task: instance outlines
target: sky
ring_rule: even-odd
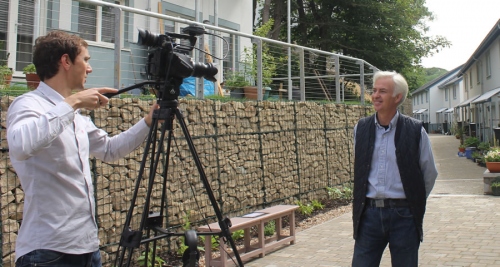
[[[430,11],[434,14],[435,19],[431,22],[426,22],[430,29],[426,36],[444,36],[451,42],[451,46],[427,58],[423,58],[421,63],[423,67],[427,68],[436,67],[451,70],[467,62],[477,48],[489,32],[500,18],[500,0],[426,0],[426,5]]]

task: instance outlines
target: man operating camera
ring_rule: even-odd
[[[7,130],[10,158],[19,178],[25,194],[23,219],[16,243],[16,266],[36,266],[46,264],[53,266],[101,266],[97,225],[95,219],[95,209],[94,192],[89,164],[89,156],[95,157],[104,161],[111,162],[123,157],[135,149],[145,140],[152,122],[153,110],[158,108],[157,104],[152,105],[150,112],[143,119],[126,131],[114,137],[109,137],[105,131],[98,129],[88,117],[83,116],[78,112],[82,108],[92,110],[105,106],[108,102],[108,98],[102,94],[117,93],[117,89],[107,88],[84,89],[86,78],[92,71],[87,43],[82,38],[58,30],[37,38],[34,46],[33,61],[42,82],[37,89],[16,98],[10,106],[7,116]]]

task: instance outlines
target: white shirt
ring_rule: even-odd
[[[65,102],[63,97],[42,81],[37,89],[16,98],[10,106],[7,115],[7,137],[11,162],[16,171],[25,194],[23,219],[16,243],[16,260],[23,255],[37,249],[47,249],[72,254],[82,254],[99,250],[98,230],[95,220],[95,208],[94,193],[88,158],[92,156],[109,163],[127,155],[142,143],[150,130],[143,119],[128,130],[114,137],[109,137],[106,132],[97,128],[89,118],[81,115]]]

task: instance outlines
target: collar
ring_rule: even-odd
[[[43,82],[40,82],[40,83],[36,90],[34,90],[35,93],[39,93],[40,94],[49,101],[53,103],[55,105],[61,102],[62,101],[64,101],[64,97],[52,88]]]
[[[395,127],[399,118],[399,111],[397,111],[393,118],[391,120],[388,126],[389,126],[388,130],[390,130]],[[383,128],[379,123],[377,118],[376,113],[374,117],[376,127],[381,128]]]

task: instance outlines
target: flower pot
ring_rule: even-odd
[[[4,79],[3,82],[5,86],[9,86],[12,80],[12,76],[14,75],[10,74],[5,74],[3,78]]]
[[[40,82],[40,80],[39,76],[35,73],[29,73],[31,74],[26,74],[26,79],[28,88],[31,90],[33,90],[37,88]]]
[[[240,99],[244,97],[244,92],[243,88],[237,88],[230,91],[230,96],[231,98]]]
[[[472,153],[477,149],[474,147],[466,147],[465,150],[465,155],[467,159],[472,159]]]
[[[245,86],[244,88],[245,98],[255,100],[257,100],[257,87],[253,86]]]
[[[500,162],[486,162],[486,167],[489,171],[491,173],[499,173],[500,171]]]
[[[245,98],[255,100],[259,99],[258,98],[258,88],[254,86],[245,86],[244,89],[245,94]],[[266,100],[269,96],[269,94],[272,89],[269,87],[263,87],[263,100]]]
[[[465,153],[463,152],[465,152],[465,148],[460,148],[459,146],[459,152]]]

